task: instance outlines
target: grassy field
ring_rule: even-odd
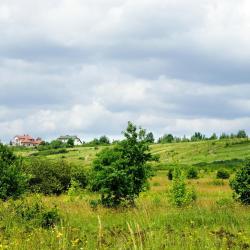
[[[109,209],[101,207],[90,207],[90,201],[97,198],[96,195],[85,190],[73,195],[45,196],[40,197],[48,207],[57,207],[61,217],[61,221],[54,228],[46,229],[34,226],[33,222],[20,220],[9,208],[12,201],[2,203],[0,211],[0,249],[135,249],[139,250],[144,249],[240,249],[250,249],[250,207],[240,205],[232,199],[232,192],[228,184],[228,180],[217,181],[215,177],[215,170],[222,167],[228,168],[231,172],[243,164],[243,160],[250,157],[250,140],[234,140],[198,142],[158,145],[151,146],[152,152],[160,155],[160,162],[155,164],[156,174],[150,182],[151,186],[150,190],[141,194],[136,201],[136,208]],[[196,202],[189,207],[177,208],[169,203],[167,193],[171,183],[166,177],[167,169],[173,165],[178,165],[184,168],[190,166],[197,166],[200,170],[200,178],[187,181],[188,185],[193,186],[197,192],[198,197]],[[80,165],[86,168],[90,167],[95,156],[102,148],[75,147],[64,154],[50,155],[45,157],[52,160],[61,159]],[[17,153],[23,155],[26,159],[39,156],[31,156],[32,150],[17,151]],[[27,197],[29,201],[37,198]]]

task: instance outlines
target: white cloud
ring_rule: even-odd
[[[0,4],[0,92],[0,137],[6,140],[15,133],[32,133],[46,137],[52,137],[62,133],[79,133],[85,136],[93,136],[105,133],[115,136],[119,135],[128,120],[132,120],[159,134],[170,131],[180,134],[189,134],[197,129],[206,132],[236,130],[242,128],[250,131],[248,120],[250,116],[249,99],[250,86],[249,61],[250,50],[249,13],[250,3],[245,0],[234,1],[200,0],[154,0],[104,0],[47,0],[41,1],[35,0],[2,0]]]

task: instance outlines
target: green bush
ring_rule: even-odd
[[[230,175],[228,171],[224,169],[221,169],[217,171],[216,178],[219,179],[227,179],[231,176]]]
[[[234,190],[234,197],[238,200],[244,204],[250,204],[250,160],[249,162],[239,170],[236,173],[235,177],[230,183],[231,188]]]
[[[25,168],[26,173],[30,176],[29,185],[31,192],[35,192],[42,193],[48,195],[54,194],[58,195],[68,190],[72,179],[76,180],[79,184],[81,188],[86,187],[87,183],[87,178],[83,169],[79,166],[75,165],[71,165],[64,161],[63,160],[53,161],[45,159],[34,159],[26,164]]]
[[[190,189],[186,187],[188,186],[186,185],[184,176],[180,170],[178,169],[177,168],[174,172],[172,185],[170,189],[169,194],[170,202],[174,205],[178,207],[189,205],[191,203],[196,200],[197,197],[194,189]]]
[[[85,188],[87,186],[88,182],[88,177],[86,173],[86,170],[80,165],[72,165],[71,168],[71,179],[76,180],[79,185],[80,188]]]
[[[111,207],[117,206],[121,204],[132,205],[134,204],[134,199],[139,196],[140,192],[144,191],[148,186],[148,179],[152,174],[151,167],[146,163],[155,159],[149,151],[149,146],[146,140],[146,131],[142,129],[137,130],[136,126],[129,122],[127,129],[124,133],[125,139],[113,147],[111,148],[106,148],[99,153],[95,161],[94,160],[91,176],[91,190],[100,192],[101,196],[101,201],[103,205]]]
[[[187,174],[187,178],[190,179],[198,179],[198,170],[196,168],[192,167],[188,169]]]
[[[46,207],[38,196],[28,199],[26,198],[11,202],[8,204],[7,208],[14,214],[15,218],[19,218],[20,219],[22,224],[29,223],[35,226],[40,226],[46,228],[52,227],[53,226],[60,221],[60,217],[57,208],[48,208]]]
[[[167,173],[168,180],[172,180],[173,179],[173,175],[174,169],[172,168],[170,168]]]
[[[23,172],[22,169],[22,160],[21,158],[17,158],[9,148],[1,144],[0,145],[0,199],[6,200],[9,198],[17,198],[23,194],[26,190],[28,178],[27,177]]]

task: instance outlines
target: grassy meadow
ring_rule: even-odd
[[[34,221],[20,219],[12,207],[18,207],[18,201],[12,201],[2,202],[0,209],[0,249],[66,249],[122,249],[126,250],[159,249],[250,249],[250,207],[241,205],[232,199],[232,191],[227,180],[216,180],[216,170],[223,168],[228,169],[231,175],[243,164],[245,159],[250,157],[250,141],[245,139],[229,139],[231,140],[208,141],[166,144],[156,144],[151,146],[152,153],[160,155],[160,162],[154,163],[155,175],[150,181],[150,190],[142,193],[136,201],[136,208],[125,208],[111,209],[91,205],[91,200],[98,198],[97,194],[84,190],[74,193],[57,196],[27,195],[22,202],[29,203],[37,199],[42,200],[49,208],[57,207],[61,218],[55,227],[48,228],[37,227]],[[197,193],[197,201],[188,207],[180,208],[175,207],[169,203],[168,192],[172,182],[167,179],[167,170],[172,166],[178,166],[183,169],[193,166],[199,168],[199,179],[187,180],[188,186],[193,186]],[[59,154],[34,156],[35,150],[18,150],[14,153],[21,155],[27,160],[33,157],[43,157],[53,160],[61,159],[71,163],[80,165],[84,168],[90,168],[95,155],[104,147],[77,147],[69,149],[67,153]]]

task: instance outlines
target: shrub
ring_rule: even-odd
[[[32,197],[32,199],[22,199],[12,202],[11,201],[8,205],[8,209],[13,211],[14,216],[20,219],[23,223],[27,222],[31,223],[36,226],[40,226],[46,228],[53,227],[56,223],[60,221],[60,217],[57,208],[48,208],[46,207],[38,196],[35,197]]]
[[[88,182],[88,177],[86,173],[86,172],[82,166],[78,165],[75,165],[71,166],[71,179],[76,180],[80,188],[85,188],[87,186]]]
[[[187,178],[190,179],[198,179],[198,170],[196,168],[192,167],[188,169],[187,174]]]
[[[246,165],[241,168],[241,169],[237,171],[235,177],[230,183],[231,188],[234,190],[234,197],[238,200],[244,204],[250,204],[250,161],[248,161]]]
[[[76,165],[71,165],[66,162],[62,160],[55,161],[51,161],[46,159],[33,159],[27,164],[24,169],[25,169],[26,173],[30,175],[29,185],[30,191],[35,192],[42,193],[47,195],[54,194],[58,195],[68,190],[70,186],[71,180],[73,179],[78,182],[80,187],[82,188],[86,187],[87,183],[87,178],[84,171],[80,166]]]
[[[221,169],[217,171],[216,178],[219,179],[227,179],[231,176],[230,175],[228,171],[224,169]]]
[[[168,180],[172,180],[173,179],[173,175],[174,169],[172,168],[168,170],[167,174]]]
[[[1,144],[0,145],[0,199],[6,200],[7,199],[11,197],[13,198],[17,198],[23,194],[26,190],[27,183],[28,179],[26,175],[23,173],[22,168],[22,160],[21,158],[17,158],[9,148]]]
[[[170,202],[174,205],[178,207],[189,205],[191,202],[195,201],[197,197],[194,189],[188,189],[186,185],[184,176],[179,169],[176,169],[174,172],[173,181],[172,186],[169,192],[169,194]]]
[[[101,151],[94,162],[91,175],[91,190],[100,192],[101,196],[101,201],[103,205],[112,207],[120,205],[121,203],[134,205],[134,199],[139,196],[140,193],[148,187],[148,179],[152,174],[151,168],[147,163],[147,162],[155,159],[149,151],[149,146],[145,139],[146,135],[146,131],[142,129],[137,130],[136,126],[129,122],[127,129],[124,133],[125,139],[112,148],[107,148]]]

